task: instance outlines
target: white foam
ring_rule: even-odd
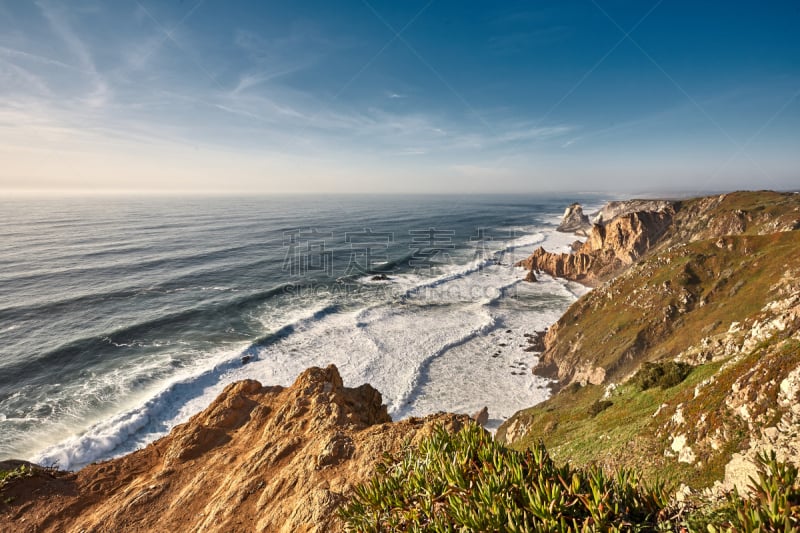
[[[203,396],[206,388],[219,382],[220,377],[238,362],[239,355],[246,346],[242,345],[239,349],[216,353],[207,363],[210,367],[196,376],[188,371],[178,375],[171,381],[153,393],[146,393],[146,400],[137,404],[134,398],[129,403],[135,404],[124,406],[121,412],[107,418],[99,419],[83,432],[66,440],[51,445],[35,454],[31,460],[40,464],[49,465],[57,464],[61,469],[77,469],[89,463],[131,451],[139,444],[144,444],[164,434],[174,425],[183,421],[172,414],[194,397]],[[126,447],[120,447],[125,443],[132,444]]]
[[[473,412],[488,405],[493,428],[516,411],[547,398],[546,382],[529,372],[536,359],[522,348],[527,345],[523,334],[546,327],[558,318],[579,293],[577,288],[545,276],[539,284],[521,283],[522,270],[493,259],[478,258],[464,265],[450,265],[433,278],[417,273],[390,275],[392,292],[377,292],[375,299],[349,311],[335,306],[335,298],[317,299],[285,297],[258,317],[268,332],[292,325],[290,333],[265,347],[250,344],[206,357],[156,390],[145,391],[110,416],[101,418],[80,434],[35,454],[34,460],[46,464],[58,463],[61,468],[78,468],[90,462],[125,453],[154,440],[205,407],[228,383],[250,377],[265,384],[288,385],[307,367],[336,364],[347,386],[369,383],[381,392],[393,417],[428,414],[437,411]],[[574,241],[574,236],[541,231],[498,244],[498,252],[508,252],[538,245],[557,246]],[[239,360],[244,353],[254,358],[244,366]],[[507,345],[497,357],[491,357],[501,342]]]

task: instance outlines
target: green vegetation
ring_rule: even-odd
[[[469,424],[454,436],[441,429],[423,441],[418,448],[407,448],[400,458],[387,457],[372,480],[356,489],[354,499],[339,512],[351,531],[510,531],[655,531],[660,517],[668,502],[668,493],[662,484],[645,485],[633,471],[621,469],[611,476],[598,467],[575,468],[566,463],[558,467],[541,444],[523,453],[509,449],[495,442],[489,434],[475,424]]]
[[[408,446],[398,458],[386,457],[371,480],[357,488],[350,502],[339,510],[349,531],[427,531],[431,532],[470,531],[548,532],[637,531],[678,531],[721,533],[764,531],[800,532],[800,483],[797,469],[776,460],[775,454],[760,456],[760,478],[752,481],[752,495],[746,498],[736,493],[729,495],[722,505],[699,504],[691,510],[680,511],[669,503],[668,492],[661,483],[648,484],[633,470],[620,469],[610,475],[598,467],[576,468],[568,464],[556,465],[542,443],[524,453],[506,448],[492,440],[491,436],[476,425],[470,424],[454,435],[440,429],[416,447]]]
[[[729,494],[723,505],[711,508],[700,508],[690,515],[686,521],[691,531],[707,531],[711,533],[735,532],[800,532],[800,479],[798,479],[798,469],[791,465],[776,460],[775,452],[760,454],[758,458],[759,476],[757,480],[751,478],[751,494],[747,499],[736,493]]]
[[[680,384],[666,389],[656,387],[643,391],[631,381],[618,386],[608,398],[604,399],[605,387],[590,385],[562,390],[543,403],[517,413],[514,418],[518,418],[529,427],[527,434],[515,441],[510,447],[521,451],[536,446],[541,439],[555,461],[568,461],[577,465],[597,464],[612,469],[622,467],[635,468],[648,477],[658,477],[669,483],[678,484],[685,481],[694,489],[707,487],[724,475],[724,467],[727,460],[709,461],[700,468],[665,457],[664,450],[670,446],[667,435],[658,431],[670,414],[653,415],[665,404],[674,405],[683,402],[688,413],[696,386],[711,376],[716,376],[724,361],[694,367]],[[715,387],[708,386],[705,391],[715,391],[713,395],[704,394],[696,401],[703,400],[703,408],[713,419],[714,408],[705,404],[705,400],[719,404]],[[614,403],[595,414],[593,405],[605,400]],[[504,428],[502,426],[498,435],[502,441]],[[730,386],[726,384],[723,390],[730,391]],[[735,372],[738,367],[732,367],[729,372]]]
[[[692,369],[691,365],[685,363],[672,361],[663,361],[659,362],[646,362],[636,373],[631,379],[632,383],[638,386],[641,391],[644,391],[654,387],[659,387],[663,389],[672,387],[680,383],[688,376]]]
[[[596,416],[601,412],[613,405],[613,402],[606,400],[598,400],[591,404],[588,410],[588,414],[592,417]]]
[[[742,320],[757,313],[774,298],[774,287],[790,272],[798,269],[797,251],[800,246],[800,230],[766,235],[739,235],[689,243],[683,246],[659,249],[608,283],[579,299],[557,323],[558,338],[564,341],[554,343],[544,356],[546,362],[558,362],[564,368],[600,367],[604,369],[606,382],[615,382],[638,370],[644,362],[672,359],[691,346],[696,346],[703,338],[726,332],[732,322]],[[570,375],[559,377],[568,383]]]
[[[0,470],[0,490],[13,481],[19,479],[34,476],[34,470],[30,465],[22,464],[16,468],[9,470]]]

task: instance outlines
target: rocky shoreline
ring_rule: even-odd
[[[498,428],[497,439],[521,450],[541,439],[564,460],[601,462],[609,468],[630,467],[686,484],[686,492],[713,489],[717,495],[734,487],[745,492],[755,471],[755,455],[769,449],[782,458],[797,462],[800,437],[800,388],[796,387],[800,364],[800,250],[800,198],[797,194],[760,191],[729,194],[658,205],[660,211],[633,212],[623,203],[612,207],[620,215],[602,224],[595,224],[585,244],[574,254],[552,254],[539,249],[521,265],[592,284],[596,288],[578,301],[546,333],[543,351],[533,372],[557,380],[559,391],[541,405],[519,412]],[[642,391],[631,384],[643,368],[667,369],[672,363],[686,365],[691,372],[663,389]],[[573,268],[588,249],[584,271]],[[598,416],[595,404],[607,408]],[[604,241],[590,238],[605,235]]]

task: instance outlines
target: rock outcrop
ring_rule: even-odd
[[[622,265],[614,275],[575,302],[545,334],[545,347],[533,372],[557,380],[556,393],[547,401],[514,414],[497,429],[496,439],[522,449],[543,439],[551,453],[560,459],[601,465],[607,468],[629,467],[662,478],[717,497],[726,490],[746,491],[758,453],[772,450],[780,461],[800,462],[800,289],[800,227],[795,222],[800,214],[800,195],[765,192],[742,192],[683,201],[672,210],[624,214],[604,225],[605,233],[592,233],[576,255],[585,254],[594,260],[588,274],[596,273],[597,250],[614,251],[614,260]],[[673,379],[655,388],[645,387],[640,369],[656,369]],[[649,240],[627,238],[643,234],[635,226],[648,227]],[[535,261],[545,265],[554,258],[541,251]],[[609,230],[617,225],[626,238],[620,240]],[[689,374],[678,376],[671,370],[681,365]],[[600,415],[595,407],[607,403]]]
[[[589,254],[597,252],[607,260],[618,260],[624,265],[629,265],[641,257],[656,244],[665,233],[671,223],[674,212],[671,208],[660,211],[644,211],[627,213],[617,217],[605,224],[595,224],[586,242],[580,251]]]
[[[594,259],[593,255],[581,253],[554,253],[548,252],[542,247],[538,247],[531,256],[517,263],[516,266],[521,266],[529,271],[526,277],[526,281],[530,277],[536,280],[534,272],[539,271],[544,272],[555,277],[559,277],[576,281],[586,281],[591,269]]]
[[[668,200],[626,200],[624,201],[612,201],[607,203],[598,212],[594,214],[592,222],[595,224],[604,224],[618,217],[632,213],[639,212],[658,212],[674,210],[676,202]]]
[[[566,208],[560,224],[556,230],[560,232],[573,233],[585,236],[592,226],[589,217],[583,213],[582,206],[578,203],[574,203]]]
[[[660,211],[629,212],[617,217],[604,224],[593,224],[586,240],[579,248],[576,244],[572,244],[573,253],[551,253],[540,247],[528,258],[517,263],[531,272],[541,271],[553,276],[580,282],[591,285],[612,275],[641,257],[659,241],[669,228],[674,212],[670,206],[666,206]]]
[[[454,432],[470,419],[466,416],[442,414],[392,423],[378,391],[368,385],[346,389],[335,366],[308,369],[288,388],[263,386],[252,379],[230,385],[207,409],[174,429],[169,435],[132,454],[102,463],[90,465],[75,473],[42,471],[3,488],[0,504],[0,531],[84,531],[88,532],[169,531],[268,531],[272,532],[337,531],[342,529],[336,510],[357,483],[367,480],[385,453],[397,453],[406,441],[416,443],[440,424]]]
[[[482,427],[485,427],[489,420],[489,416],[488,407],[484,406],[482,409],[473,414],[472,419],[478,424]]]

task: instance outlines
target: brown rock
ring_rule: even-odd
[[[517,264],[531,271],[539,270],[555,277],[561,277],[574,280],[583,280],[587,275],[590,270],[593,259],[590,255],[581,253],[575,254],[569,254],[565,253],[559,254],[547,252],[544,248],[538,247],[532,255]]]
[[[472,415],[472,419],[476,421],[480,426],[484,427],[488,423],[489,417],[488,407],[484,406],[481,410]]]
[[[440,425],[454,432],[469,420],[463,415],[440,414],[392,423],[378,391],[368,385],[346,389],[335,366],[308,369],[289,387],[264,387],[256,381],[248,380],[229,385],[208,408],[172,430],[169,435],[132,454],[87,467],[75,473],[57,472],[39,474],[4,487],[0,507],[0,531],[104,531],[125,532],[158,531],[319,531],[341,531],[343,525],[335,512],[357,484],[368,479],[385,453],[397,453],[407,439],[414,445]]]
[[[582,206],[578,203],[574,203],[566,208],[560,224],[557,228],[556,231],[568,233],[574,233],[582,235],[591,228],[591,223],[588,216],[585,215],[582,210]]]
[[[531,256],[516,264],[531,271],[538,270],[553,276],[572,280],[591,285],[612,275],[641,257],[656,244],[665,233],[671,224],[673,211],[669,209],[656,212],[637,212],[624,214],[604,224],[593,225],[587,239],[575,253],[550,253],[540,246]]]
[[[545,337],[547,333],[547,330],[543,331],[537,331],[533,334],[526,335],[529,345],[525,350],[531,352],[541,352],[545,350]]]

